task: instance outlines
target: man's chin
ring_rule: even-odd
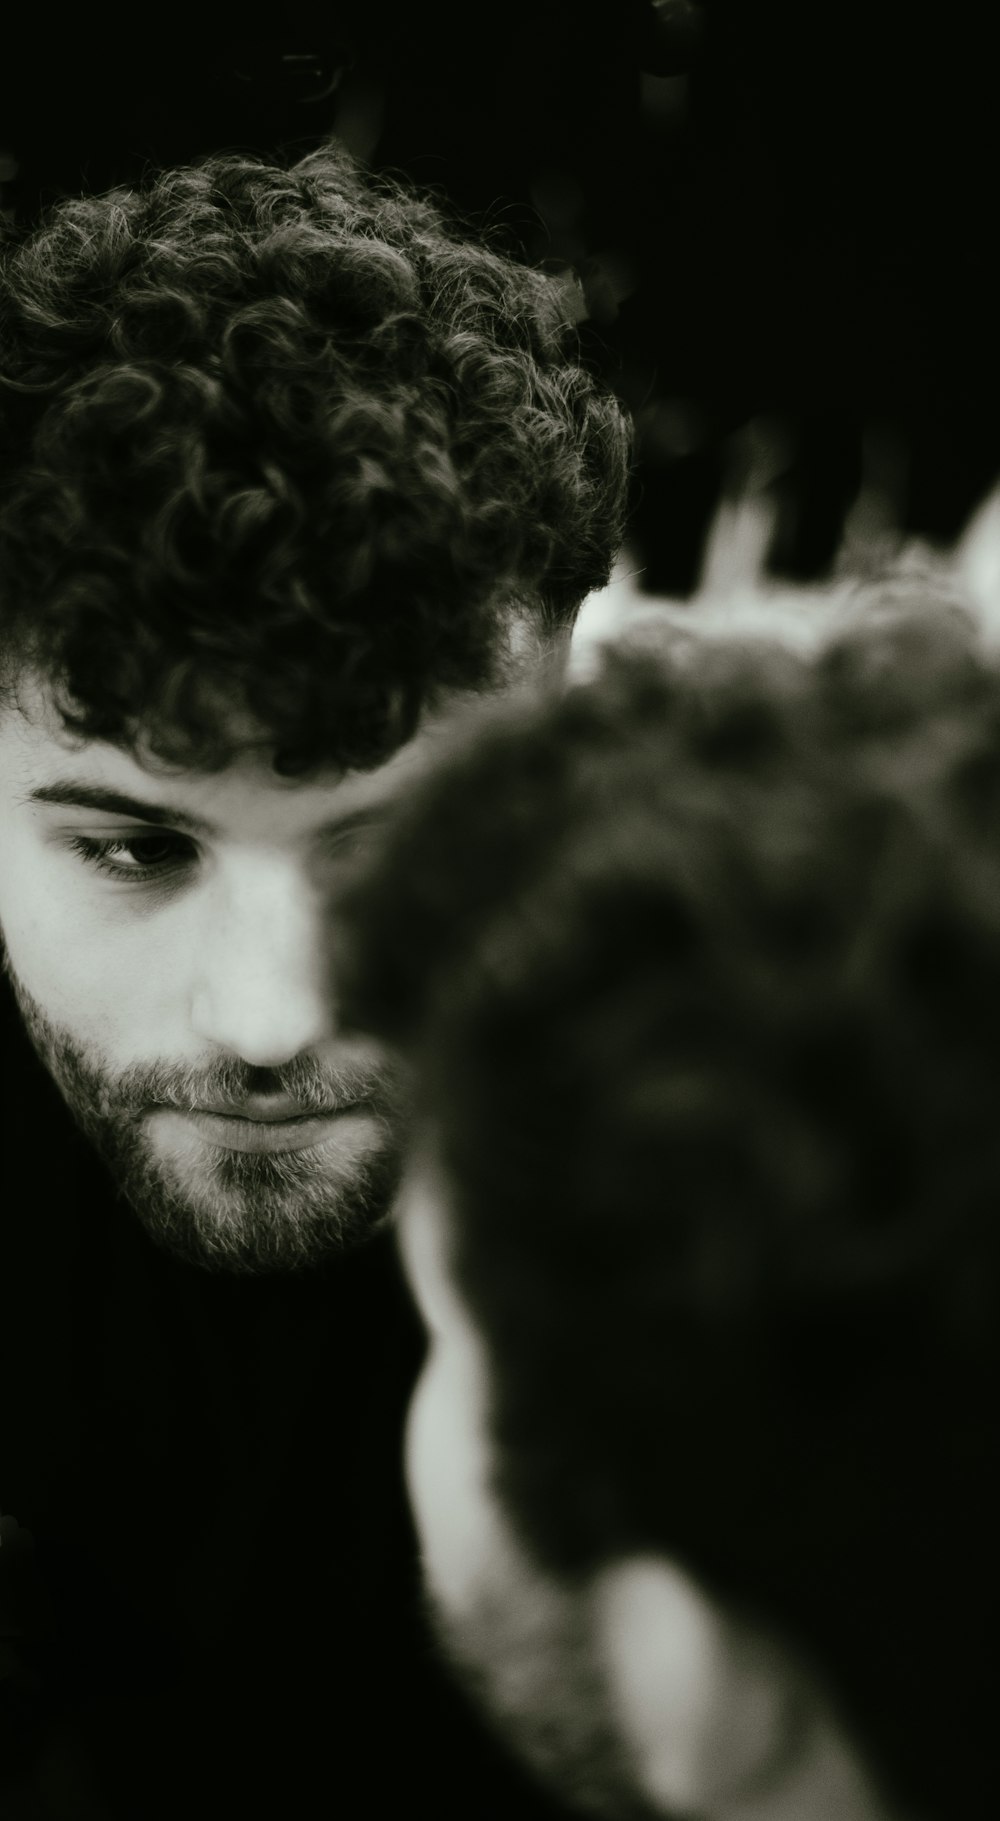
[[[281,1071],[280,1091],[308,1106],[327,1100],[344,1108],[327,1122],[311,1120],[308,1134],[290,1121],[285,1133],[236,1133],[237,1143],[227,1141],[225,1128],[249,1122],[219,1120],[220,1143],[206,1139],[206,1124],[174,1108],[218,1101],[237,1106],[247,1093],[246,1066],[232,1060],[200,1073],[154,1064],[115,1073],[101,1056],[54,1022],[18,978],[4,952],[3,959],[30,1041],[57,1085],[73,1118],[97,1151],[151,1239],[172,1254],[205,1269],[248,1275],[297,1271],[316,1266],[365,1242],[385,1224],[399,1180],[399,1161],[393,1108],[397,1085],[382,1065],[343,1056],[326,1071],[304,1064]]]
[[[611,1716],[609,1696],[593,1648],[585,1595],[568,1594],[534,1578],[482,1593],[471,1608],[460,1615],[446,1609],[433,1594],[426,1594],[427,1619],[454,1677],[500,1739],[552,1793],[582,1812],[623,1821],[661,1821],[660,1813],[640,1795],[620,1733]]]
[[[123,1147],[120,1134],[104,1134],[98,1146],[150,1239],[174,1256],[204,1269],[247,1275],[286,1273],[309,1269],[364,1244],[386,1224],[400,1174],[397,1153],[383,1125],[381,1140],[360,1154],[356,1146],[343,1156],[332,1143],[289,1152],[241,1152],[212,1148],[184,1159],[162,1154],[148,1132],[132,1134],[132,1143]]]

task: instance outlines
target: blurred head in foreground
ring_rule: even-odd
[[[659,649],[609,655],[602,673],[562,696],[493,714],[412,798],[345,924],[347,1010],[407,1056],[416,1086],[415,1146],[400,1205],[402,1254],[431,1339],[411,1418],[407,1461],[431,1596],[453,1660],[525,1756],[579,1802],[619,1815],[699,1815],[714,1820],[980,1814],[995,1737],[988,1666],[996,1634],[1000,944],[1000,677],[971,610],[913,578],[844,595],[808,650],[737,624],[713,639],[676,620]]]
[[[457,223],[430,196],[366,171],[331,142],[290,166],[232,152],[150,175],[141,187],[58,201],[35,229],[0,231],[0,952],[35,1047],[153,1237],[200,1265],[245,1272],[310,1266],[370,1233],[385,1217],[396,1178],[395,1084],[377,1052],[340,1031],[330,984],[327,934],[330,899],[347,853],[373,836],[389,800],[404,791],[455,699],[503,689],[518,673],[558,656],[583,597],[605,580],[618,544],[628,471],[628,430],[618,403],[585,370],[557,285]]]

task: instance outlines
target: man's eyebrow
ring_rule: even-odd
[[[37,787],[27,794],[26,800],[123,816],[155,825],[166,826],[194,834],[204,835],[216,832],[211,823],[188,812],[164,805],[144,801],[105,786],[81,781],[65,781]]]
[[[69,780],[36,787],[25,795],[25,800],[116,815],[202,837],[218,835],[218,826],[188,811],[161,804],[147,802],[100,784]],[[315,837],[346,835],[357,829],[374,826],[384,821],[391,811],[393,798],[374,801],[350,811],[332,815],[311,834]]]

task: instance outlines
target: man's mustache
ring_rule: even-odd
[[[137,1116],[156,1107],[187,1111],[215,1104],[237,1109],[248,1101],[267,1097],[294,1102],[301,1115],[338,1111],[365,1101],[377,1110],[398,1113],[402,1104],[403,1078],[400,1066],[364,1038],[345,1046],[341,1055],[320,1061],[303,1055],[275,1068],[255,1066],[236,1056],[218,1057],[208,1064],[188,1065],[157,1062],[134,1064],[115,1074],[53,1024],[14,973],[0,931],[0,966],[10,982],[28,1029],[44,1047],[60,1080],[70,1074],[99,1118],[113,1113]]]
[[[347,1057],[324,1065],[308,1058],[296,1058],[278,1068],[257,1068],[237,1058],[221,1058],[212,1065],[188,1068],[165,1064],[134,1065],[106,1083],[107,1097],[119,1111],[138,1113],[156,1107],[184,1111],[210,1106],[223,1106],[237,1112],[244,1103],[270,1098],[293,1103],[302,1115],[340,1111],[364,1101],[380,1107],[397,1099],[400,1085],[397,1072],[385,1059]]]

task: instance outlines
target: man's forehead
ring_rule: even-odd
[[[313,819],[349,817],[394,800],[421,774],[452,718],[448,708],[426,717],[414,737],[378,766],[365,772],[345,772],[331,767],[296,778],[275,772],[273,748],[246,728],[233,726],[234,759],[222,769],[212,772],[163,763],[140,749],[137,753],[104,741],[80,739],[68,733],[46,687],[33,677],[25,679],[0,718],[0,744],[7,781],[17,798],[86,803],[87,796],[118,796],[162,811],[176,811],[175,823],[214,832],[262,815],[309,824]]]

